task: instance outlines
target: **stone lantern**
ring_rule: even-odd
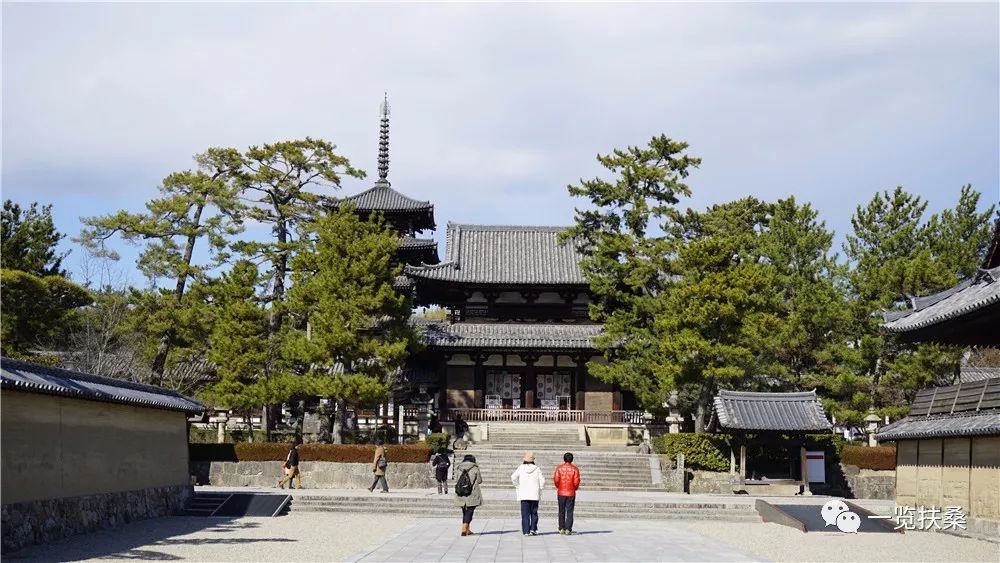
[[[868,414],[864,420],[866,424],[866,430],[868,434],[868,447],[874,447],[878,445],[876,435],[881,419],[874,411],[874,408],[870,408]]]
[[[430,417],[430,407],[433,402],[433,398],[428,394],[426,386],[421,385],[417,394],[413,396],[412,401],[417,407],[418,411],[418,439],[421,441],[426,441],[426,430],[429,425]]]
[[[679,410],[678,405],[679,399],[677,390],[673,390],[670,394],[668,401],[664,406],[668,408],[669,415],[665,418],[669,426],[669,434],[680,433],[680,426],[684,419]]]

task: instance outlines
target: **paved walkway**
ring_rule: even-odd
[[[489,561],[503,562],[526,561],[530,562],[593,561],[755,561],[759,560],[726,543],[692,531],[678,523],[610,521],[588,520],[573,537],[560,535],[548,526],[555,523],[543,521],[539,535],[526,537],[520,532],[520,519],[488,519],[474,520],[472,528],[476,535],[469,537],[460,537],[460,523],[436,519],[411,524],[382,543],[352,557],[348,561],[376,562]]]

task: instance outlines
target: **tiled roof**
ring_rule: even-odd
[[[425,239],[410,237],[402,237],[400,247],[404,249],[432,249],[436,250],[438,244],[432,239]]]
[[[419,201],[404,195],[390,187],[388,182],[377,182],[375,186],[358,194],[344,198],[344,200],[353,202],[359,211],[380,211],[384,212],[405,211],[420,211],[433,209],[433,205],[428,201]]]
[[[962,366],[960,370],[960,374],[959,378],[961,383],[969,383],[996,378],[1000,378],[1000,367],[982,367]]]
[[[949,386],[925,388],[919,391],[913,402],[908,416],[883,428],[877,435],[879,440],[888,440],[971,435],[1000,434],[1000,379],[988,378]]]
[[[815,392],[768,393],[729,391],[721,390],[714,400],[714,416],[723,429],[762,431],[813,432],[822,432],[831,430],[831,425]]]
[[[592,339],[602,331],[602,325],[584,324],[568,324],[564,325],[544,324],[419,322],[418,326],[423,329],[423,340],[429,347],[448,348],[513,348],[563,350],[593,349]]]
[[[561,243],[557,238],[567,227],[472,225],[449,223],[447,229],[447,245],[445,262],[432,266],[406,267],[406,273],[416,278],[466,283],[497,284],[515,285],[519,284],[584,285],[588,284],[579,266],[581,256],[571,242]]]
[[[927,327],[993,306],[1000,304],[1000,267],[989,270],[984,270],[976,278],[965,281],[952,288],[930,296],[913,299],[913,309],[907,311],[886,313],[886,322],[883,326],[887,331],[895,333],[903,333]]]
[[[877,434],[877,440],[882,441],[889,441],[910,439],[967,436],[988,435],[1000,435],[1000,411],[994,410],[989,412],[952,414],[947,414],[923,417],[907,417],[883,427]]]
[[[173,391],[154,386],[114,379],[0,357],[0,382],[4,389],[35,393],[56,395],[86,400],[90,400],[193,413],[201,413],[204,409],[204,405],[197,401]]]

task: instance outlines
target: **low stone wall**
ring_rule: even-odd
[[[727,472],[719,472],[687,469],[681,470],[677,469],[677,460],[671,460],[668,456],[658,455],[661,471],[661,488],[671,492],[687,492],[691,494],[733,494],[731,475]]]
[[[181,514],[192,492],[192,487],[188,485],[165,487],[16,503],[2,505],[2,552],[7,553],[29,545],[47,543],[70,536],[118,527],[130,522],[150,518]]]
[[[196,476],[199,484],[236,487],[252,486],[259,487],[272,487],[285,475],[279,461],[258,462],[254,461],[235,462],[191,462],[191,473]],[[312,488],[361,489],[371,486],[373,479],[372,465],[367,463],[307,462],[299,463],[303,487]],[[429,463],[390,463],[385,475],[390,488],[432,488],[435,483]]]
[[[892,470],[878,470],[861,469],[856,466],[841,464],[841,468],[852,497],[858,499],[876,499],[895,500],[896,471]]]
[[[727,472],[721,472],[697,470],[689,471],[689,479],[688,486],[690,494],[733,494],[732,476]]]

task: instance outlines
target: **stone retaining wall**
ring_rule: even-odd
[[[199,484],[236,487],[250,486],[261,487],[273,487],[284,474],[280,461],[242,461],[238,462],[191,462],[191,473],[196,476]],[[373,479],[372,465],[368,463],[346,463],[306,461],[299,464],[303,487],[312,488],[361,489],[371,486]],[[435,483],[429,463],[390,463],[385,475],[390,488],[432,488]]]
[[[181,514],[192,492],[192,487],[188,485],[165,487],[15,503],[2,505],[2,552],[7,553],[29,545],[47,543],[74,535],[119,527],[133,521],[164,516]]]
[[[896,475],[895,470],[878,470],[861,469],[856,466],[841,464],[842,471],[853,498],[860,499],[874,499],[893,500],[897,497],[895,493]]]

